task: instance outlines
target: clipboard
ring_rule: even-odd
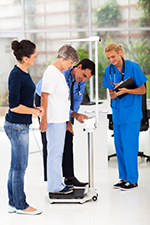
[[[135,89],[136,87],[136,86],[132,78],[133,77],[129,77],[129,78],[120,83],[117,87],[115,87],[114,91],[119,92],[119,89],[124,87],[128,89]],[[127,95],[129,93],[126,93],[117,97],[120,99]]]

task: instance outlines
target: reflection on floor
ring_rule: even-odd
[[[25,190],[27,197],[27,201],[30,205],[43,210],[43,214],[38,216],[27,216],[7,213],[7,177],[10,159],[10,147],[9,142],[4,132],[0,131],[0,146],[1,151],[0,164],[1,168],[0,173],[0,224],[8,225],[46,225],[50,224],[59,225],[79,225],[83,224],[90,225],[125,225],[129,224],[136,225],[149,225],[150,195],[150,163],[146,163],[144,159],[139,159],[139,186],[138,190],[128,192],[124,192],[119,190],[114,190],[112,186],[114,182],[118,181],[118,175],[116,158],[111,159],[108,166],[108,169],[104,170],[94,171],[94,179],[95,187],[98,192],[98,199],[96,202],[92,201],[82,204],[50,204],[49,201],[47,191],[47,184],[43,181],[42,160],[42,156],[37,147],[34,150],[34,146],[37,146],[33,133],[30,137],[30,146],[33,150],[30,150],[29,163],[25,179]],[[85,177],[86,171],[77,171],[79,175],[78,179],[85,181]]]

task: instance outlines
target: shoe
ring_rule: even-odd
[[[119,190],[123,190],[123,191],[137,189],[138,188],[138,184],[136,183],[132,184],[134,183],[127,182],[119,188],[121,189]]]
[[[56,192],[49,192],[49,196],[51,194],[69,194],[73,192],[73,189],[70,189],[67,185],[65,188],[60,191]]]
[[[25,211],[21,210],[16,210],[17,215],[18,214],[31,215],[38,215],[42,213],[42,211],[37,209],[36,211],[30,212]]]
[[[11,213],[15,213],[16,212],[16,208],[9,205],[8,208],[8,212]]]
[[[66,185],[66,187],[72,190],[74,189],[74,186],[72,185]]]
[[[64,183],[67,185],[71,185],[75,186],[82,187],[86,186],[88,183],[88,182],[85,183],[78,181],[76,177],[72,177],[74,178],[65,178]]]
[[[120,180],[119,182],[113,185],[114,189],[120,189],[121,186],[122,188],[122,184],[123,186],[126,182],[124,180]]]

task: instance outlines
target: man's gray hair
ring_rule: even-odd
[[[79,56],[77,51],[70,45],[64,45],[58,50],[58,54],[57,58],[63,58],[67,60],[73,60],[73,62],[79,62]]]

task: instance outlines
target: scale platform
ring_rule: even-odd
[[[82,199],[84,196],[85,188],[74,188],[72,193],[68,194],[49,194],[49,198],[52,199]]]
[[[49,194],[49,200],[51,204],[54,203],[81,203],[81,204],[86,202],[90,200],[96,201],[98,196],[98,195],[95,190],[94,188],[74,188],[73,192],[69,194]]]

